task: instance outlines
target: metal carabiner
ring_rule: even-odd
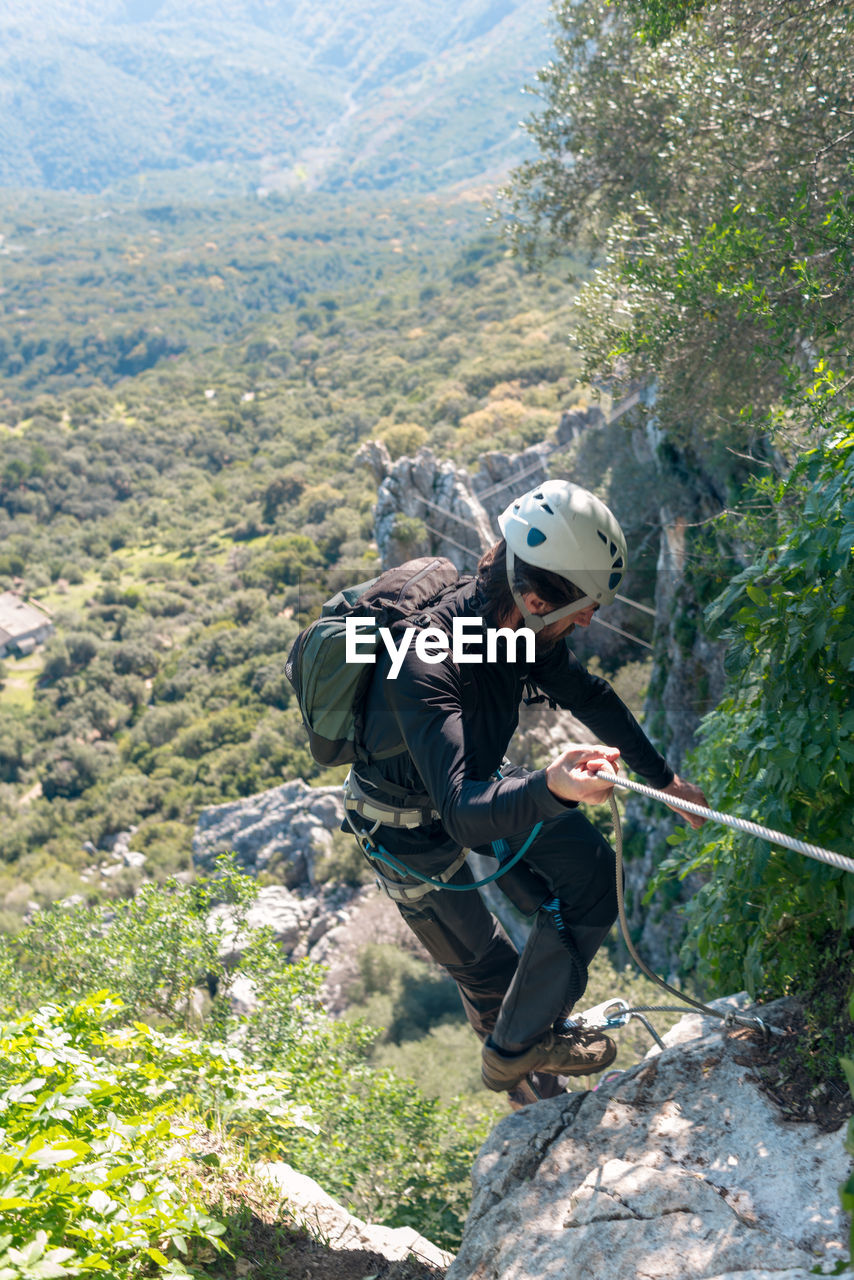
[[[613,998],[581,1013],[573,1015],[572,1021],[589,1030],[605,1030],[609,1028],[625,1026],[629,1019],[629,1011],[630,1007],[626,1001],[620,998]]]

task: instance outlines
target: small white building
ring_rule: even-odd
[[[25,601],[12,592],[1,592],[0,597],[0,658],[13,651],[23,654],[31,653],[36,646],[44,642],[53,630],[53,623],[47,612],[41,607],[30,601]]]

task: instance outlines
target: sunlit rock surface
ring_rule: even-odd
[[[748,1040],[690,1014],[664,1038],[668,1047],[594,1092],[576,1093],[526,1108],[501,1121],[481,1151],[474,1170],[474,1196],[460,1251],[447,1280],[541,1280],[545,1277],[585,1276],[624,1280],[805,1280],[817,1265],[828,1271],[846,1252],[848,1228],[837,1193],[850,1165],[843,1146],[844,1129],[824,1134],[812,1125],[787,1121],[758,1086]],[[772,1022],[783,1001],[763,1013]]]

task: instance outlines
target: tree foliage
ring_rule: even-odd
[[[778,530],[761,556],[733,582],[709,611],[710,622],[724,626],[730,687],[724,700],[705,720],[695,766],[708,785],[714,807],[793,833],[815,844],[847,853],[854,840],[851,797],[854,784],[854,710],[851,705],[854,641],[854,420],[846,428],[806,454],[785,482],[768,480],[755,486],[768,505],[767,531]],[[846,952],[854,925],[854,876],[738,833],[706,828],[687,837],[658,873],[659,884],[675,872],[704,871],[709,879],[686,907],[690,929],[683,953],[700,978],[726,990],[745,986],[755,996],[803,990],[820,966]]]
[[[413,1226],[431,1239],[454,1246],[468,1208],[470,1164],[485,1133],[484,1120],[463,1123],[454,1107],[425,1096],[415,1085],[371,1064],[367,1053],[378,1033],[360,1023],[334,1022],[320,1000],[321,970],[306,960],[289,966],[269,930],[246,925],[246,912],[258,889],[255,880],[221,865],[216,876],[187,885],[176,880],[145,888],[131,901],[117,903],[114,910],[56,907],[39,914],[15,938],[0,937],[0,1018],[13,1019],[35,1005],[41,1010],[0,1031],[17,1050],[0,1065],[0,1106],[4,1079],[9,1086],[6,1103],[24,1103],[20,1141],[52,1148],[80,1135],[61,1123],[66,1117],[51,1080],[41,1079],[54,1039],[75,1051],[61,1062],[84,1062],[77,1050],[90,1054],[105,1092],[91,1141],[99,1141],[114,1091],[124,1091],[119,1120],[129,1122],[151,1101],[150,1126],[139,1129],[146,1142],[163,1137],[162,1118],[220,1126],[254,1158],[287,1159],[363,1217],[394,1226]],[[83,1211],[86,1196],[76,1182],[51,1183],[27,1210],[24,1192],[50,1157],[35,1155],[22,1167],[30,1172],[5,1195],[14,1197],[15,1249],[45,1228],[54,1247],[66,1248],[75,1234],[57,1197]],[[257,1005],[243,1017],[231,1013],[229,991],[237,978],[250,983]],[[245,944],[236,964],[224,961],[223,937],[239,932]],[[120,1176],[131,1198],[140,1167],[120,1162]],[[22,1172],[17,1148],[0,1173],[18,1179]],[[67,1164],[85,1164],[89,1147],[75,1146]],[[159,1234],[167,1238],[182,1231],[180,1217],[173,1229],[168,1220]],[[117,1233],[112,1242],[119,1255],[127,1236]],[[228,916],[211,912],[220,903],[228,906]],[[110,1226],[119,1205],[104,1212]],[[69,1093],[80,1087],[70,1078]]]
[[[849,287],[854,256],[850,147],[854,76],[851,7],[842,0],[825,0],[807,9],[797,0],[767,6],[759,0],[720,0],[653,41],[637,40],[636,22],[684,17],[685,5],[615,4],[586,0],[557,6],[556,57],[537,77],[543,108],[529,126],[540,154],[517,171],[511,198],[516,240],[541,249],[586,240],[604,251],[606,263],[581,293],[579,335],[590,375],[601,379],[657,378],[656,419],[674,442],[688,443],[700,453],[709,434],[742,448],[761,428],[746,425],[745,408],[758,425],[797,378],[823,358],[839,369],[851,347],[852,325]]]
[[[576,333],[589,377],[606,386],[646,385],[641,412],[667,482],[669,508],[679,509],[679,472],[713,495],[712,511],[730,508],[730,517],[685,536],[694,557],[683,584],[702,603],[712,594],[713,570],[735,565],[736,578],[707,618],[727,620],[729,691],[707,720],[695,767],[720,806],[842,849],[850,842],[851,686],[851,440],[854,237],[851,148],[854,107],[854,12],[845,0],[824,0],[807,8],[797,0],[721,0],[696,4],[673,0],[558,3],[555,59],[537,77],[542,106],[530,127],[539,155],[519,169],[508,195],[514,241],[535,255],[586,241],[601,263],[579,294]],[[683,958],[706,982],[764,993],[806,987],[817,969],[843,954],[854,921],[851,876],[729,836],[692,835],[662,872],[703,870],[710,879],[688,907],[690,933]]]

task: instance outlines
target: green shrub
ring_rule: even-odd
[[[113,902],[107,911],[101,906],[68,908],[56,905],[38,913],[16,937],[0,940],[0,1009],[8,1014],[45,1000],[64,1002],[79,999],[106,985],[140,1017],[156,1018],[168,1026],[190,1026],[193,1021],[193,988],[208,981],[220,994],[219,1014],[224,1017],[225,999],[232,975],[218,954],[226,922],[209,923],[209,914],[216,905],[229,902],[235,913],[235,923],[238,928],[256,892],[250,879],[229,871],[215,879],[203,879],[187,886],[171,879],[162,886],[144,884],[132,899]]]
[[[102,908],[54,908],[37,914],[15,937],[0,938],[0,1009],[10,1012],[49,1001],[75,1002],[108,984],[119,994],[100,1000],[92,1044],[121,1062],[130,1057],[156,1084],[151,1096],[179,1099],[186,1113],[225,1129],[255,1157],[284,1158],[314,1178],[361,1216],[395,1225],[409,1225],[451,1248],[458,1240],[467,1206],[469,1170],[485,1131],[483,1121],[468,1127],[455,1107],[446,1107],[411,1084],[371,1065],[368,1054],[376,1034],[362,1024],[331,1021],[320,1001],[321,970],[307,961],[287,965],[269,930],[249,930],[244,919],[258,885],[224,864],[218,876],[188,885],[172,880],[160,887],[145,884],[134,899]],[[243,1019],[230,1016],[227,994],[237,974],[251,980],[258,1007]],[[232,969],[220,955],[224,933],[239,931],[248,946]],[[230,923],[209,914],[225,902],[236,915]],[[194,989],[206,982],[214,995],[199,1006]],[[151,1024],[121,1025],[128,1008]]]
[[[331,848],[317,858],[314,867],[314,876],[316,883],[324,885],[348,885],[354,887],[374,883],[375,877],[370,865],[362,854],[352,835],[344,831],[333,830]]]
[[[358,960],[360,977],[349,993],[351,999],[359,1005],[359,1013],[372,1025],[385,1027],[386,1038],[395,1042],[423,1035],[435,1024],[446,1018],[458,1018],[462,1010],[456,984],[434,967],[390,944],[368,944],[360,949]]]
[[[190,1043],[174,1043],[171,1059],[148,1049],[145,1032],[112,1033],[103,1027],[119,1011],[119,1003],[101,993],[65,1009],[50,1005],[0,1028],[0,1102],[5,1146],[0,1158],[0,1204],[4,1222],[0,1239],[0,1275],[12,1279],[94,1274],[116,1280],[151,1274],[152,1263],[166,1275],[189,1274],[180,1259],[192,1238],[217,1247],[224,1228],[207,1213],[180,1140],[192,1133],[181,1098],[181,1069],[199,1071],[205,1059]]]
[[[712,621],[727,617],[729,648],[724,662],[731,681],[731,692],[705,720],[693,771],[704,779],[713,806],[828,847],[849,850],[854,839],[851,799],[854,717],[850,702],[851,674],[854,669],[854,432],[850,421],[805,456],[786,481],[758,485],[780,522],[775,543],[735,580],[708,612]],[[854,924],[854,876],[801,855],[772,848],[759,839],[708,827],[685,836],[659,871],[657,885],[674,874],[704,871],[709,880],[686,907],[690,931],[683,953],[687,963],[696,957],[699,977],[726,991],[746,986],[751,993],[769,995],[808,990],[822,966],[832,967],[847,949]]]

